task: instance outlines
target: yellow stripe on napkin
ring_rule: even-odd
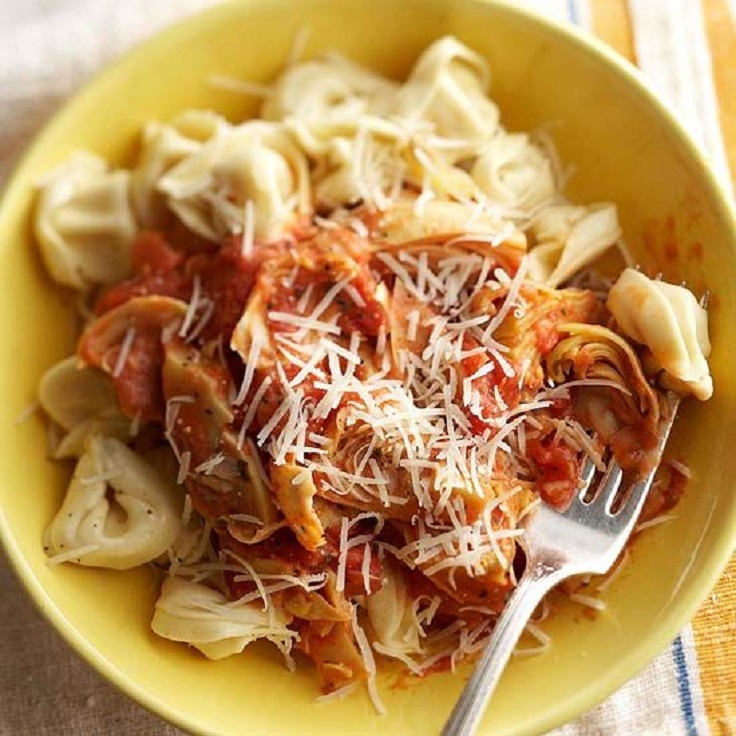
[[[734,556],[718,584],[693,620],[693,630],[700,668],[700,677],[705,707],[713,736],[731,736],[736,733],[736,556]]]
[[[629,61],[636,63],[636,56],[634,48],[632,29],[627,0],[592,0],[590,4],[593,30],[597,37],[607,43]]]
[[[718,100],[722,132],[732,178],[736,175],[736,21],[732,15],[728,5],[728,0],[702,0],[708,43],[712,55],[713,76]]]

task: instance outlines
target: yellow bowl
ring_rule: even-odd
[[[133,155],[143,122],[194,106],[216,109],[235,120],[255,113],[255,102],[206,84],[213,73],[266,82],[277,73],[299,28],[310,28],[307,54],[334,48],[389,75],[402,76],[429,41],[443,34],[454,34],[488,58],[494,72],[492,91],[509,128],[527,130],[551,121],[563,161],[576,167],[569,194],[580,201],[611,200],[618,203],[627,242],[641,260],[658,262],[665,276],[711,292],[712,367],[717,390],[710,403],[687,402],[672,439],[676,454],[691,463],[696,478],[677,509],[677,519],[642,536],[634,546],[632,562],[607,593],[608,610],[593,620],[564,607],[547,626],[555,644],[545,656],[512,662],[481,728],[485,734],[539,734],[593,706],[638,671],[676,635],[714,584],[730,553],[736,527],[736,452],[732,451],[736,432],[736,233],[732,212],[699,154],[670,113],[643,87],[634,70],[599,44],[507,5],[470,0],[302,0],[252,0],[217,7],[161,34],[109,68],[55,117],[25,156],[8,187],[0,211],[0,504],[0,530],[12,563],[41,610],[90,663],[144,706],[192,731],[204,733],[423,734],[437,732],[461,689],[463,677],[443,673],[411,685],[381,678],[389,715],[378,717],[363,694],[329,704],[314,705],[315,682],[306,668],[290,676],[269,649],[254,647],[240,657],[212,664],[183,647],[155,638],[148,630],[157,582],[149,569],[120,573],[46,564],[41,544],[42,530],[60,504],[68,470],[44,459],[45,433],[38,417],[17,426],[13,421],[34,398],[38,379],[49,365],[72,350],[75,337],[69,297],[59,293],[42,271],[29,226],[35,180],[79,147],[86,147],[121,165]]]

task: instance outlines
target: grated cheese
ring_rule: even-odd
[[[117,357],[112,373],[112,377],[119,377],[124,369],[126,363],[136,335],[136,331],[135,327],[128,327],[122,341],[120,351]]]
[[[182,324],[178,332],[178,336],[184,338],[187,334],[191,326],[198,309],[201,291],[201,281],[199,275],[193,276],[193,285],[192,292]]]
[[[278,322],[284,324],[321,332],[325,332],[329,334],[339,335],[341,331],[337,325],[315,319],[311,317],[307,317],[283,312],[272,311],[268,313],[268,319],[273,322]]]
[[[637,524],[634,528],[633,533],[638,533],[645,530],[676,519],[678,515],[674,514],[661,514],[651,519]]]
[[[251,386],[262,350],[263,346],[263,339],[259,333],[255,333],[252,339],[247,358],[245,362],[245,371],[241,385],[237,395],[233,403],[235,406],[239,406],[245,401]]]
[[[685,478],[690,480],[693,477],[692,472],[688,466],[681,462],[673,459],[671,459],[666,461],[666,464],[670,466],[674,470]]]
[[[244,204],[243,223],[243,229],[241,243],[241,256],[244,258],[252,258],[254,247],[254,238],[255,220],[254,205],[252,199],[247,199]]]
[[[577,593],[572,593],[568,595],[569,599],[581,605],[600,611],[606,610],[606,606],[605,602],[597,598],[583,594]]]
[[[191,452],[187,450],[187,451],[182,452],[179,461],[180,461],[180,465],[177,477],[177,484],[179,485],[183,484],[189,472],[189,468],[191,460]]]
[[[374,657],[368,640],[358,621],[357,612],[357,606],[352,606],[351,619],[352,628],[368,677],[367,685],[369,694],[376,710],[380,714],[385,714],[386,710],[383,704],[377,689],[376,680],[376,666]]]

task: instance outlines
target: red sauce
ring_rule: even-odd
[[[228,345],[234,329],[242,315],[255,282],[258,268],[265,258],[272,257],[286,247],[286,243],[278,243],[265,247],[259,247],[256,251],[257,257],[247,259],[242,256],[240,237],[234,237],[226,240],[220,249],[213,253],[208,252],[194,255],[186,262],[186,272],[190,276],[198,275],[201,281],[202,294],[215,302],[212,316],[200,338],[205,341],[222,336],[224,345]]]
[[[490,362],[494,362],[494,367],[489,373],[472,381],[472,390],[479,393],[482,418],[478,417],[470,411],[470,407],[463,406],[463,410],[471,425],[474,432],[481,434],[489,427],[485,419],[490,419],[503,411],[497,400],[494,388],[498,388],[501,398],[508,408],[512,408],[518,405],[520,398],[520,391],[518,385],[518,381],[515,376],[507,377],[500,364],[485,354],[477,354],[466,358],[460,362],[459,369],[461,382],[458,388],[459,396],[463,393],[462,380],[471,376]],[[479,343],[473,337],[465,336],[463,343],[463,351],[470,351],[478,347]]]
[[[573,496],[577,488],[579,475],[579,464],[576,451],[567,445],[550,437],[541,439],[537,438],[529,439],[526,444],[527,456],[535,465],[537,472],[537,476],[535,480],[536,490],[545,501],[556,508],[564,507]]]
[[[326,569],[337,570],[339,551],[339,529],[332,527],[325,532],[325,543],[315,551],[306,550],[296,539],[292,531],[288,529],[280,529],[257,546],[257,559],[282,562],[289,570],[289,574],[297,576],[320,573]],[[362,569],[366,545],[359,545],[348,550],[346,557],[345,596],[349,597],[366,594]],[[247,561],[253,555],[253,548],[235,540],[223,531],[219,536],[221,548],[231,550]],[[372,593],[376,591],[382,586],[382,571],[379,556],[374,553],[371,557],[369,568],[369,580]],[[236,582],[231,575],[228,580],[231,595],[236,598],[252,591],[255,587],[251,582]],[[351,537],[363,532],[351,530]]]
[[[350,288],[359,296],[357,302],[352,293],[344,290],[334,298],[341,312],[338,325],[344,333],[359,332],[368,337],[376,337],[382,326],[386,327],[388,321],[384,306],[374,298],[377,283],[361,256],[358,274],[349,281]],[[269,283],[263,284],[269,293],[268,310],[297,314],[297,304],[307,288],[311,285],[313,290],[313,300],[321,298],[340,278],[334,275],[330,269],[322,270],[309,270],[302,268],[289,289],[282,282],[269,279]],[[295,326],[285,323],[275,323],[279,331],[288,332],[298,330]],[[319,253],[313,256],[315,263],[319,263]]]
[[[163,352],[159,329],[138,327],[127,357],[119,374],[113,378],[118,402],[123,413],[132,418],[139,417],[141,421],[161,421],[163,417],[164,401],[161,380],[161,372],[163,361]],[[112,356],[113,365],[120,348],[116,348]]]
[[[642,426],[625,426],[618,430],[610,439],[610,446],[614,456],[623,469],[634,468],[645,474],[652,466],[656,458],[653,452],[657,445],[657,436]]]
[[[375,299],[376,280],[365,265],[357,276],[349,283],[361,298],[362,303],[356,303],[352,297],[344,294],[340,295],[339,301],[343,314],[338,323],[342,330],[348,334],[357,331],[367,336],[376,337],[382,327],[387,328],[387,316],[383,305]]]
[[[544,317],[534,324],[533,328],[536,336],[536,345],[542,357],[552,351],[559,341],[560,336],[557,330],[557,325],[560,320],[560,314],[555,314]]]
[[[674,217],[670,215],[665,218],[664,225],[662,232],[662,241],[663,239],[662,249],[665,262],[674,263],[678,260],[679,255],[679,251],[677,239],[675,222]]]
[[[184,260],[184,255],[170,246],[161,234],[157,232],[143,231],[136,237],[131,250],[131,260],[135,273],[142,274],[158,272],[165,273],[172,271],[182,264]]]
[[[687,256],[689,260],[694,260],[701,263],[704,259],[704,248],[702,242],[696,241],[688,250]]]
[[[135,276],[105,290],[98,299],[95,305],[95,314],[101,315],[121,305],[136,296],[159,295],[186,300],[191,289],[191,281],[179,270],[185,258],[181,253],[173,249],[159,233],[141,232],[134,242],[131,255]]]

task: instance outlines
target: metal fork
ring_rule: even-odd
[[[442,731],[442,736],[470,736],[475,730],[518,640],[539,603],[548,592],[565,578],[580,574],[602,574],[608,571],[617,559],[632,531],[642,508],[656,471],[656,467],[644,478],[633,484],[623,494],[619,493],[624,474],[617,462],[611,461],[593,494],[589,492],[595,473],[595,466],[589,458],[583,466],[580,489],[565,512],[559,512],[543,502],[528,516],[523,537],[527,562],[526,569],[497,622],[493,634]],[[668,410],[659,425],[657,456],[658,466],[680,401],[671,393],[667,398]],[[621,504],[614,510],[614,502],[622,497]]]

